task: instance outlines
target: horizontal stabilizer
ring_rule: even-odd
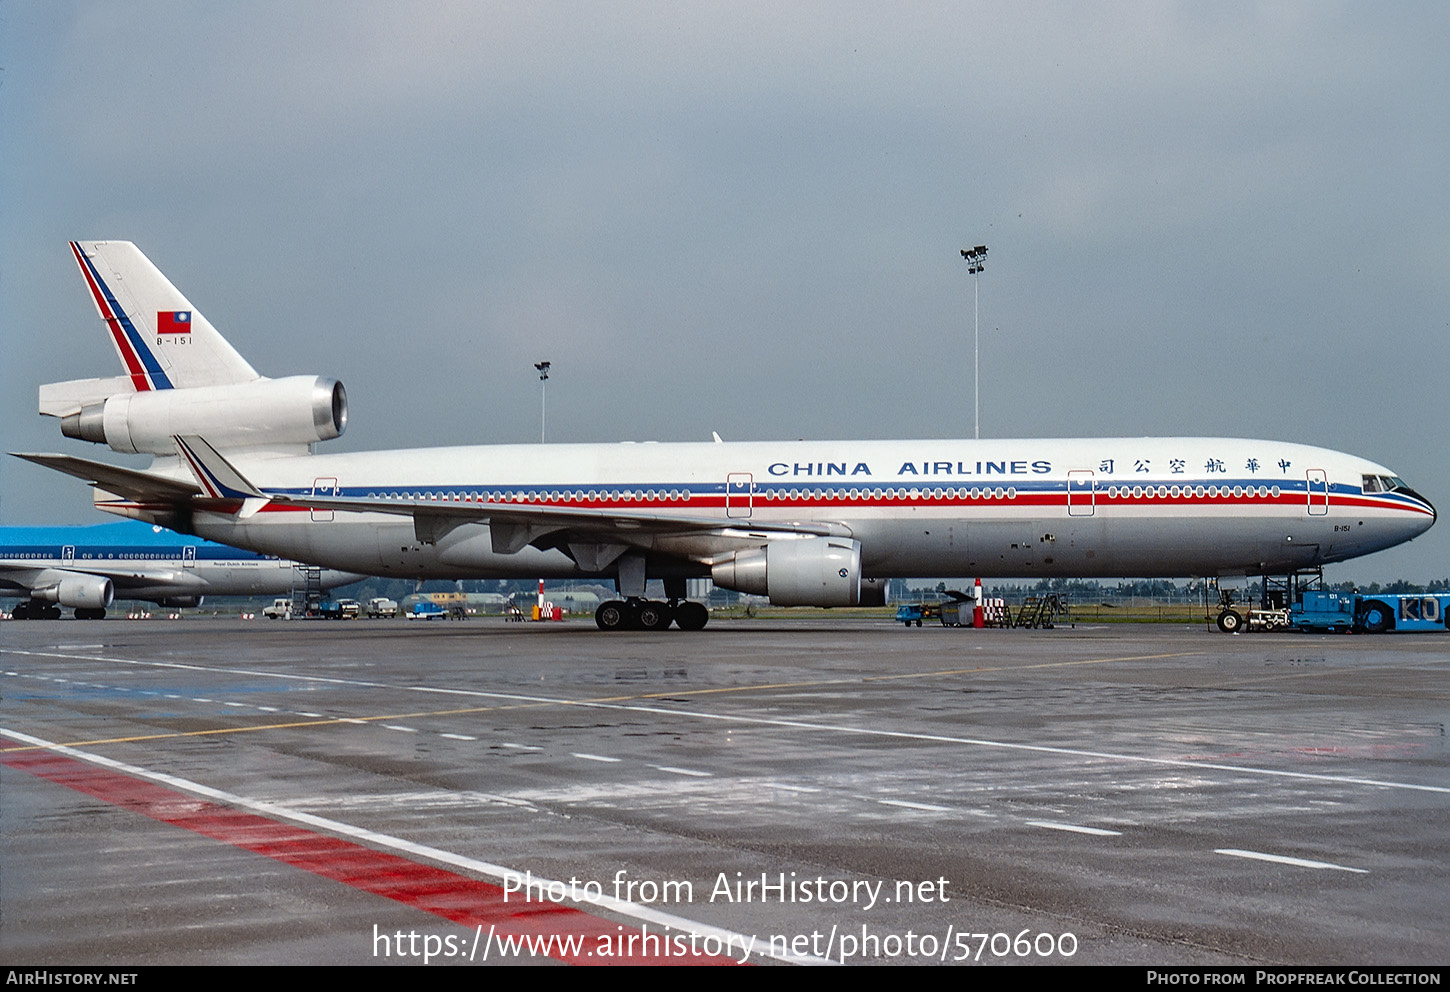
[[[81,412],[83,408],[102,403],[111,396],[135,391],[131,379],[125,376],[74,380],[40,385],[39,392],[39,411],[41,415],[62,418]]]
[[[17,457],[81,479],[92,485],[123,497],[141,502],[155,501],[174,502],[188,499],[202,492],[195,484],[159,476],[144,472],[61,454],[29,453],[11,453]]]

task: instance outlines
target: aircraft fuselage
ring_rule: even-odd
[[[1058,577],[1169,576],[1272,573],[1344,560],[1408,541],[1431,526],[1435,511],[1425,499],[1397,482],[1389,468],[1328,449],[1274,441],[1206,438],[1135,439],[587,444],[484,446],[266,458],[234,457],[236,466],[268,492],[413,502],[418,506],[574,509],[718,518],[720,532],[654,533],[644,547],[654,575],[709,575],[708,560],[723,551],[761,546],[767,537],[751,527],[784,522],[816,523],[860,542],[862,576]],[[193,529],[211,539],[354,571],[415,578],[609,576],[541,538],[510,553],[499,553],[486,522],[463,523],[430,540],[420,540],[410,517],[274,505],[244,520],[224,501],[194,509]],[[117,499],[102,507],[144,516],[144,509]],[[641,547],[627,520],[619,521],[620,540]]]

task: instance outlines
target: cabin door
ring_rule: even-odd
[[[1307,511],[1309,515],[1327,515],[1329,511],[1329,487],[1326,471],[1318,469],[1308,469],[1307,474]]]
[[[738,518],[748,518],[752,515],[754,489],[752,473],[729,473],[727,479],[725,501],[727,517]]]
[[[334,496],[339,495],[339,489],[336,478],[315,478],[311,495],[316,496]],[[311,512],[311,520],[321,522],[332,521],[334,510],[313,508]]]
[[[1093,470],[1073,470],[1068,472],[1068,481],[1067,504],[1069,516],[1095,516],[1095,480]]]

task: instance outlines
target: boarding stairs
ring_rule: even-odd
[[[1044,596],[1030,596],[1025,599],[1016,616],[1010,625],[1015,628],[1033,628],[1050,629],[1054,627],[1057,619],[1067,619],[1068,609],[1066,602],[1057,593]]]
[[[322,597],[321,568],[301,565],[294,568],[292,595],[292,611],[295,616],[306,616],[316,612],[320,607]]]

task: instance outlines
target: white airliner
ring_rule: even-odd
[[[71,246],[126,371],[123,377],[43,385],[39,412],[61,418],[64,435],[156,457],[146,472],[60,455],[20,456],[90,481],[99,507],[233,544],[352,571],[409,578],[612,577],[623,599],[601,605],[596,618],[602,628],[704,627],[705,607],[684,600],[686,578],[708,575],[718,586],[767,596],[776,604],[831,606],[879,603],[892,576],[1200,576],[1277,574],[1352,558],[1409,541],[1434,523],[1434,507],[1382,465],[1338,452],[1284,442],[1222,438],[862,441],[477,446],[321,455],[311,447],[343,433],[347,402],[340,382],[320,377],[262,378],[131,243],[82,241]],[[668,603],[645,600],[646,579],[662,578]]]
[[[300,563],[214,543],[135,520],[78,527],[0,527],[0,591],[24,596],[11,615],[16,619],[59,619],[62,607],[74,609],[77,619],[102,619],[113,600],[142,600],[173,607],[198,607],[207,595],[279,595],[289,593],[300,581]],[[362,579],[361,575],[326,569],[319,571],[319,587],[325,589]]]

